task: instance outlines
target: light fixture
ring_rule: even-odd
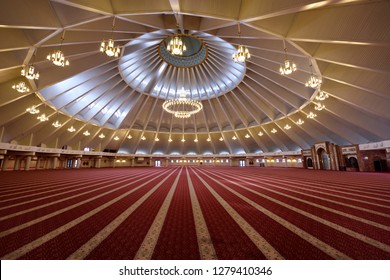
[[[258,136],[263,136],[263,132],[260,131],[258,134]]]
[[[31,114],[37,114],[41,111],[40,110],[36,108],[36,105],[34,105],[30,107],[25,110]]]
[[[104,53],[108,56],[110,57],[115,56],[113,57],[118,57],[120,53],[120,49],[118,46],[114,46],[113,33],[115,25],[115,16],[113,19],[112,27],[111,38],[108,40],[103,40],[100,46],[100,52]]]
[[[312,64],[310,64],[310,69],[311,75],[309,79],[305,84],[306,87],[317,88],[322,82],[321,78],[320,78],[313,74],[312,69]]]
[[[302,125],[304,122],[300,117],[296,123],[298,125]]]
[[[198,139],[196,138],[195,137],[194,142],[198,142]]]
[[[168,43],[166,48],[172,55],[177,56],[182,56],[183,54],[187,49],[184,43],[183,44],[182,35],[180,34],[173,34],[172,36],[171,34],[171,39]]]
[[[155,140],[156,142],[160,141],[158,137],[156,135]]]
[[[42,114],[36,118],[42,122],[47,121],[49,120],[49,116],[48,118],[44,113]]]
[[[277,131],[274,127],[271,131],[271,133],[274,133],[274,135]]]
[[[222,136],[221,138],[220,136],[219,141],[223,141],[224,140]]]
[[[53,126],[56,128],[58,128],[62,126],[62,125],[57,119],[56,121],[52,123],[52,127]]]
[[[90,134],[88,130],[87,130],[83,133],[85,136],[89,136]]]
[[[245,138],[249,139],[247,138],[250,138],[250,136],[251,135],[247,134],[246,133]]]
[[[128,139],[132,139],[132,137],[130,133],[127,137]]]
[[[40,75],[38,70],[37,72],[33,64],[35,59],[36,53],[36,48],[35,50],[32,59],[32,60],[31,64],[25,65],[23,67],[21,71],[21,75],[26,77],[27,79],[32,80],[38,80]]]
[[[328,98],[329,96],[326,92],[322,91],[321,90],[315,98],[317,100],[322,101]]]
[[[102,139],[106,137],[105,136],[102,132],[98,137]]]
[[[212,141],[211,140],[211,138],[209,137],[205,140],[208,142]]]
[[[320,111],[324,109],[325,107],[325,105],[321,103],[315,103],[315,105],[314,109],[318,111]]]
[[[172,141],[171,137],[169,137],[168,142],[172,142],[173,140]]]
[[[184,87],[182,87],[182,89],[180,93],[180,97],[178,98],[173,99],[164,101],[163,105],[162,105],[164,110],[178,118],[188,118],[192,115],[198,113],[203,107],[201,101],[192,99],[190,98],[186,98],[186,93],[184,89]]]
[[[288,75],[296,71],[297,68],[295,63],[291,60],[288,59],[287,54],[287,50],[285,45],[285,41],[283,40],[285,56],[285,60],[283,65],[281,65],[279,70],[281,75]]]
[[[246,59],[250,59],[251,56],[247,47],[240,44],[238,45],[237,51],[232,54],[232,59],[233,57],[234,62],[244,63]],[[239,41],[241,41],[240,35],[241,35],[240,27],[240,23],[238,21],[238,29]]]
[[[142,141],[146,140],[146,137],[144,135],[142,135],[141,140],[144,140]]]
[[[285,131],[286,130],[292,129],[291,128],[291,126],[287,124],[284,126]]]
[[[234,140],[238,139],[237,138],[235,135],[231,138]]]
[[[76,130],[73,126],[73,125],[67,129],[69,132],[74,132]]]
[[[116,141],[118,141],[120,138],[117,136],[116,135],[113,139]]]
[[[30,91],[29,87],[24,83],[26,82],[21,81],[18,83],[13,85],[12,88],[16,90],[21,93],[29,92]]]
[[[181,139],[181,142],[185,143],[184,142],[186,141],[184,137]]]
[[[315,113],[311,112],[307,115],[307,118],[314,119],[317,115]]]
[[[65,31],[64,29],[61,39],[60,49],[55,51],[52,53],[47,55],[47,60],[51,61],[54,65],[63,67],[69,65],[69,62],[65,57],[61,49],[64,39]]]

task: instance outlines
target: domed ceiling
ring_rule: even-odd
[[[124,1],[110,0],[38,1],[16,0],[1,4],[0,45],[0,140],[25,145],[80,149],[106,150],[135,154],[231,154],[294,151],[311,147],[316,142],[329,141],[339,145],[368,143],[390,139],[390,27],[388,19],[390,1],[273,1],[227,0],[209,1],[172,0]],[[163,101],[179,97],[183,88],[187,97],[201,101],[204,109],[188,118],[177,118],[162,109]],[[172,56],[166,49],[169,37],[178,32],[184,34],[187,51],[182,57]],[[120,49],[120,57],[109,57],[99,51],[100,43],[112,37]],[[59,48],[69,61],[69,66],[57,67],[45,58]],[[233,62],[232,54],[240,44],[248,48],[252,57],[244,63]],[[33,65],[40,74],[39,80],[29,80],[20,75],[23,65]],[[287,58],[297,64],[297,71],[289,75],[281,75],[278,70]],[[322,79],[321,87],[313,88],[304,86],[312,74]],[[28,86],[29,92],[21,93],[11,88],[22,81]],[[34,106],[41,112],[34,115],[25,110]],[[50,119],[42,122],[36,118],[43,113]],[[62,126],[54,126],[55,121]]]

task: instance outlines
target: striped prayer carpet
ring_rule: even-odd
[[[280,168],[194,167],[94,169],[76,170],[51,170],[0,172],[0,259],[116,259],[168,259],[172,260],[203,259],[304,259],[308,260],[345,259],[390,259],[390,173],[360,173]]]

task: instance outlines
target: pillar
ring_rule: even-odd
[[[32,156],[27,156],[26,159],[25,167],[25,171],[29,171],[30,169],[31,162],[32,158]]]
[[[8,162],[8,156],[5,155],[3,160],[2,171],[6,171],[7,170]]]
[[[53,157],[53,161],[52,159],[53,164],[52,169],[56,169],[57,168],[58,158],[57,157]]]
[[[16,171],[20,170],[20,157],[18,156],[15,158],[14,169]]]
[[[96,159],[95,166],[95,168],[101,168],[101,158],[97,158],[99,159]]]

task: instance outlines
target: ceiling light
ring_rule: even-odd
[[[315,103],[315,105],[314,109],[318,111],[320,111],[324,109],[325,107],[325,105],[321,103]]]
[[[298,69],[293,61],[288,59],[287,54],[285,43],[285,42],[283,39],[285,55],[285,60],[283,66],[282,64],[279,70],[281,75],[288,75],[296,71]]]
[[[141,141],[142,139],[143,141],[147,139],[146,138],[144,135],[141,137]]]
[[[72,126],[66,130],[70,131],[68,132],[74,132],[76,129]]]
[[[234,140],[238,139],[237,138],[235,135],[231,138]]]
[[[52,52],[52,53],[47,55],[47,60],[51,61],[54,65],[63,67],[69,65],[69,62],[65,57],[61,49],[64,40],[65,30],[64,30],[61,40],[60,49]]]
[[[316,97],[314,98],[317,100],[322,101],[329,97],[327,93],[323,91],[320,91]]]
[[[27,79],[32,80],[38,80],[40,76],[38,70],[37,72],[35,68],[33,65],[35,58],[37,49],[34,50],[36,51],[34,51],[31,64],[25,65],[23,67],[21,71],[21,75],[26,77]]]
[[[177,56],[182,56],[183,54],[187,49],[184,43],[183,44],[182,35],[180,34],[174,34],[170,36],[171,38],[171,39],[168,43],[166,48],[172,55]]]
[[[288,130],[292,127],[290,125],[286,124],[284,127],[285,130]]]
[[[297,122],[296,123],[297,125],[301,125],[305,122],[303,120],[299,118]]]
[[[85,136],[89,136],[90,134],[88,130],[87,130],[83,133]]]
[[[274,135],[277,131],[274,127],[271,131],[271,133],[274,133]]]
[[[263,136],[263,134],[264,133],[260,132],[259,131],[258,136]]]
[[[21,71],[21,75],[26,77],[27,79],[34,80],[34,79],[37,80],[39,79],[39,72],[35,70],[35,67],[31,64],[32,65],[28,65],[24,66],[22,70]]]
[[[98,137],[102,139],[106,137],[105,136],[102,132]]]
[[[13,85],[12,88],[16,90],[21,93],[29,92],[30,90],[25,83],[25,82],[22,81],[18,83]]]
[[[186,93],[183,87],[180,93],[180,97],[178,98],[173,99],[164,101],[163,105],[163,109],[169,113],[174,114],[175,117],[180,118],[188,118],[192,115],[198,113],[203,107],[201,101],[188,98],[186,98]]]
[[[209,137],[205,140],[208,142],[212,141],[211,140],[211,138]]]
[[[132,139],[132,137],[130,133],[127,137],[128,139]]]
[[[155,141],[158,141],[156,142],[160,141],[158,137],[155,137]]]
[[[113,139],[116,141],[118,141],[120,138],[117,136],[116,135]]]
[[[36,108],[36,105],[34,105],[30,107],[25,110],[31,114],[38,114],[40,112],[39,109]]]
[[[237,63],[237,62],[244,63],[246,59],[250,59],[251,56],[247,47],[240,44],[239,45],[236,52],[235,51],[232,55],[233,60]],[[238,28],[239,42],[240,40],[240,36],[241,32],[240,29],[240,25],[238,22]]]
[[[184,137],[181,139],[181,142],[185,142],[186,141]]]
[[[198,142],[198,139],[196,138],[195,137],[194,142]]]
[[[168,142],[172,142],[173,140],[172,141],[171,137],[169,137]]]
[[[251,135],[247,134],[246,133],[245,138],[249,139],[247,138],[250,138],[250,136]]]
[[[41,122],[48,121],[49,120],[49,116],[48,118],[44,113],[37,117],[37,120],[38,118]]]
[[[316,88],[319,87],[322,82],[322,80],[318,77],[313,74],[312,69],[312,65],[310,62],[310,69],[311,75],[309,79],[305,84],[306,87]]]
[[[223,141],[224,140],[222,136],[221,138],[220,136],[219,141]]]
[[[314,119],[317,115],[312,112],[310,112],[307,116],[307,118]]]
[[[56,128],[58,128],[62,126],[62,125],[57,119],[56,121],[52,123],[52,127],[53,126]]]
[[[309,79],[305,84],[306,87],[317,88],[322,82],[322,80],[313,74],[312,73]]]
[[[120,49],[118,46],[114,46],[113,33],[113,32],[115,25],[115,18],[114,16],[112,27],[111,38],[108,40],[103,40],[100,47],[100,52],[104,53],[108,56],[110,57],[115,56],[113,57],[118,57],[120,53]]]

